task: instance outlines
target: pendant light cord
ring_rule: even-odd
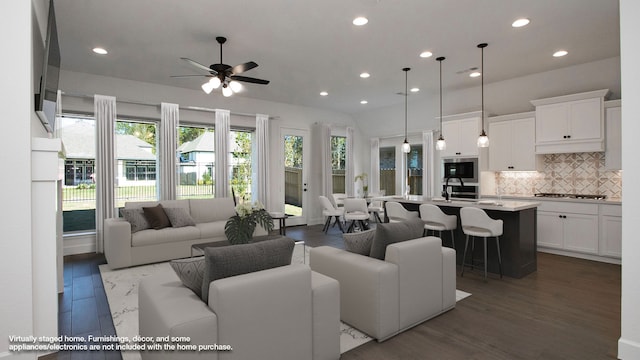
[[[407,121],[408,105],[408,74],[409,68],[404,68],[405,74],[405,94],[404,92],[405,98],[405,141],[407,141],[407,125],[408,119]]]
[[[439,61],[440,69],[440,78],[439,82],[440,90],[440,137],[442,137],[442,86],[442,61],[445,60],[445,57],[440,57],[435,60]]]
[[[481,107],[482,115],[481,113],[482,119],[482,134],[484,134],[484,116],[485,118],[484,109],[484,56],[484,48],[488,46],[488,44],[486,43],[482,43],[477,45],[477,47],[481,49]],[[482,135],[485,136],[487,135]]]

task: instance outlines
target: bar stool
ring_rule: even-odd
[[[385,204],[385,209],[386,215],[389,219],[390,222],[398,222],[408,220],[414,218],[418,218],[419,216],[418,212],[406,210],[399,202],[387,201]]]
[[[439,232],[439,236],[442,240],[442,231],[449,230],[451,235],[451,248],[455,249],[454,231],[457,227],[457,215],[446,215],[438,206],[430,204],[421,204],[419,208],[420,217],[425,222],[423,235],[427,236],[430,230]]]
[[[463,254],[461,276],[463,276],[466,256],[469,241],[469,237],[480,237],[484,238],[484,279],[487,280],[487,238],[491,237],[495,237],[499,264],[500,278],[502,278],[502,270],[499,238],[503,233],[503,221],[490,218],[484,210],[473,207],[465,207],[460,209],[460,215],[463,232],[466,236],[465,246]],[[473,249],[472,251],[471,266],[473,270]]]

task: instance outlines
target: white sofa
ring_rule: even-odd
[[[442,246],[440,237],[425,237],[391,244],[386,247],[386,259],[382,260],[326,246],[310,249],[310,266],[312,270],[338,280],[340,284],[341,319],[351,325],[381,342],[399,333],[455,307],[456,277],[455,250]]]
[[[311,360],[335,360],[340,358],[340,323],[339,285],[336,280],[311,271],[307,265],[295,264],[216,280],[210,283],[208,304],[202,301],[195,293],[184,286],[176,276],[165,277],[153,276],[142,279],[139,286],[139,330],[142,337],[189,337],[192,345],[230,345],[233,351],[156,351],[142,352],[143,360],[196,359],[216,359]]]
[[[236,213],[233,198],[223,198],[175,200],[144,202],[125,202],[125,209],[131,209],[156,206],[159,202],[164,208],[175,208],[180,207],[186,209],[197,225],[177,228],[169,227],[160,230],[148,229],[132,233],[130,224],[123,218],[114,218],[106,219],[104,225],[104,245],[105,255],[109,266],[113,269],[189,257],[191,253],[191,245],[204,242],[226,241],[224,227],[228,219]],[[266,235],[266,231],[258,226],[254,235]]]

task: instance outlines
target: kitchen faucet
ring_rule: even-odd
[[[458,179],[460,182],[460,186],[464,186],[464,183],[461,177],[457,176],[448,176],[447,175],[445,184],[443,186],[442,196],[444,197],[446,201],[449,201],[450,199],[449,192],[448,194],[447,189],[450,185],[449,184],[449,180],[452,178]]]

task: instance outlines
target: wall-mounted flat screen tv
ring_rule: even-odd
[[[61,60],[58,39],[53,0],[50,0],[48,20],[42,75],[40,81],[39,93],[35,95],[35,111],[48,132],[52,133],[55,128],[57,95]]]

